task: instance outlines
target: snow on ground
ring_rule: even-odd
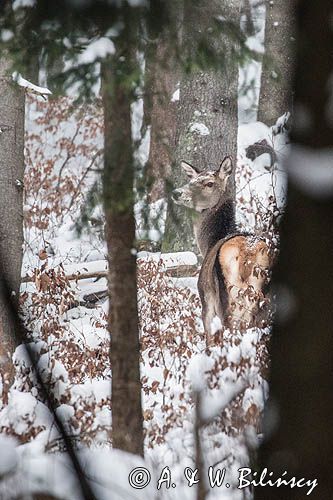
[[[256,426],[267,395],[267,384],[262,369],[269,330],[248,330],[241,336],[226,335],[224,343],[207,351],[204,339],[196,277],[168,278],[164,268],[178,265],[197,266],[197,257],[191,252],[166,255],[142,251],[137,254],[142,358],[141,367],[145,437],[145,460],[112,449],[110,445],[110,406],[111,378],[108,355],[109,337],[106,327],[107,301],[100,300],[92,309],[81,304],[85,296],[106,290],[106,277],[65,282],[65,274],[104,272],[107,268],[105,243],[103,239],[103,216],[99,203],[91,210],[89,227],[78,234],[75,223],[81,211],[83,200],[80,194],[73,198],[73,191],[86,193],[94,187],[96,173],[88,164],[102,146],[101,116],[88,109],[85,118],[74,113],[66,103],[51,111],[31,99],[27,109],[27,154],[29,158],[25,210],[27,221],[23,275],[33,276],[33,282],[25,283],[22,288],[31,333],[30,346],[35,353],[42,376],[49,385],[57,407],[57,413],[78,447],[79,453],[99,498],[136,498],[195,499],[195,488],[189,488],[184,473],[186,467],[195,468],[193,390],[201,394],[201,414],[206,423],[201,432],[206,467],[215,464],[215,469],[226,467],[231,489],[209,489],[208,499],[234,500],[250,498],[250,493],[237,490],[237,469],[248,464],[248,445],[256,446],[261,429]],[[35,376],[24,346],[18,346],[14,358],[16,380],[7,406],[0,407],[0,430],[16,437],[2,437],[8,450],[6,463],[0,460],[0,473],[4,472],[6,480],[0,483],[0,497],[45,489],[63,498],[79,498],[77,485],[49,410],[38,398]],[[239,146],[237,194],[237,219],[248,230],[262,230],[262,217],[256,217],[256,207],[267,209],[271,195],[277,201],[277,208],[282,208],[285,189],[285,176],[280,163],[287,151],[285,134],[254,121],[261,65],[253,60],[240,72],[240,109]],[[166,203],[162,200],[149,207],[148,227],[142,222],[142,200],[136,204],[137,237],[158,241],[164,230]],[[142,490],[131,487],[128,480],[130,469],[145,466],[153,476],[148,486]],[[277,154],[273,163],[269,154],[250,160],[246,154],[246,148],[263,139]],[[257,36],[246,43],[252,50],[262,51],[263,11],[259,5],[256,20]],[[156,481],[165,466],[169,466],[176,488],[156,490]],[[80,57],[90,61],[92,55],[100,57],[113,47],[90,47]],[[147,158],[149,132],[140,145],[139,164]],[[141,107],[138,102],[135,122],[139,128]],[[195,124],[197,133],[208,133],[200,122]],[[234,426],[236,416],[240,429]],[[32,191],[37,182],[39,191]],[[48,213],[50,203],[55,209]],[[177,90],[172,99],[179,98]]]
[[[4,464],[5,471],[11,472],[4,485],[0,483],[0,490],[1,498],[16,498],[26,495],[28,490],[37,493],[48,493],[53,495],[57,498],[61,498],[73,500],[81,500],[82,498],[79,486],[71,462],[66,454],[38,454],[30,456],[27,460],[24,446],[15,449],[11,438],[1,438],[1,443],[7,446],[8,463]],[[125,498],[133,498],[137,499],[154,498],[156,490],[155,485],[155,477],[151,477],[150,483],[142,490],[131,487],[128,480],[128,470],[139,469],[150,467],[141,457],[116,450],[106,449],[92,449],[83,448],[77,453],[83,469],[90,479],[94,494],[100,500],[106,500],[110,499],[121,500]]]
[[[240,124],[238,131],[238,162],[236,172],[236,180],[237,184],[236,195],[237,202],[236,215],[239,225],[245,229],[251,229],[260,233],[268,231],[267,225],[269,225],[267,218],[271,217],[272,221],[279,218],[285,205],[287,192],[285,163],[289,153],[288,135],[284,129],[276,131],[276,126],[268,127],[260,121],[247,124]],[[248,158],[247,148],[253,144],[265,142],[263,148],[269,152],[262,154],[252,160]]]
[[[187,265],[192,266],[197,266],[198,262],[197,256],[192,252],[179,252],[171,253],[151,252],[142,251],[137,253],[137,259],[145,259],[149,261],[158,261],[167,268],[171,268],[177,266]]]

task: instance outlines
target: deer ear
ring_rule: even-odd
[[[182,168],[189,178],[194,178],[198,176],[199,172],[190,164],[182,160],[181,165]]]
[[[233,165],[232,160],[230,156],[226,156],[221,163],[219,170],[219,175],[221,178],[225,178],[226,174],[227,176],[231,175],[231,174],[233,170]]]

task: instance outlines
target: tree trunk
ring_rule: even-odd
[[[282,284],[281,290],[285,292],[278,301],[281,310],[274,327],[271,352],[272,358],[271,393],[266,418],[266,440],[260,452],[260,462],[277,476],[282,472],[288,471],[288,477],[305,478],[309,480],[318,479],[318,484],[310,498],[325,500],[332,497],[333,451],[333,433],[332,420],[333,410],[332,387],[333,359],[333,342],[332,327],[333,323],[332,294],[333,270],[332,254],[333,244],[332,222],[333,218],[333,188],[324,199],[320,192],[302,188],[296,172],[306,172],[307,150],[313,155],[313,182],[304,184],[311,188],[317,184],[316,168],[319,177],[331,178],[332,164],[317,165],[326,150],[332,157],[333,145],[332,121],[333,115],[331,95],[333,39],[332,24],[333,6],[330,0],[311,1],[302,0],[298,2],[297,14],[298,32],[296,46],[295,108],[305,110],[308,121],[296,114],[292,134],[292,147],[289,162],[289,178],[288,205],[281,234],[281,253],[279,265],[275,272],[275,284]],[[309,488],[255,488],[255,499],[304,499]],[[293,161],[295,153],[301,146],[303,154],[301,163]]]
[[[292,111],[292,105],[291,78],[293,67],[293,51],[294,53],[293,41],[295,36],[294,15],[294,0],[281,0],[273,2],[266,0],[265,46],[265,53],[262,66],[260,95],[259,99],[258,120],[270,126],[276,123],[276,120],[287,111]]]
[[[11,290],[18,305],[22,259],[23,231],[23,187],[24,165],[24,120],[25,98],[23,89],[14,84],[9,72],[10,63],[4,54],[0,60],[0,193],[0,280],[4,278]],[[9,387],[13,379],[12,355],[16,346],[16,341],[14,327],[0,290],[0,366],[3,385],[3,397],[6,402]]]
[[[181,159],[186,161],[201,169],[208,167],[217,168],[226,155],[231,155],[235,165],[237,153],[237,137],[238,117],[237,110],[238,66],[237,61],[233,53],[234,43],[228,35],[220,34],[219,38],[214,38],[214,50],[224,53],[224,61],[218,61],[222,68],[215,67],[204,71],[192,68],[191,73],[183,75],[180,87],[180,99],[178,108],[176,146],[171,182],[172,187],[180,187],[186,180],[180,169]],[[190,1],[185,2],[183,43],[183,51],[193,57],[192,50],[196,50],[200,38],[214,26],[214,17],[219,15],[238,25],[240,13],[240,2],[231,0],[206,2],[202,0],[195,3]],[[179,251],[195,248],[191,218],[187,210],[182,207],[177,207],[169,202],[165,233],[162,249],[166,251]]]
[[[150,124],[150,145],[148,162],[146,168],[146,176],[148,192],[150,203],[166,196],[166,180],[170,175],[171,166],[175,148],[177,101],[172,98],[179,80],[179,71],[177,59],[175,55],[175,41],[170,39],[170,30],[166,29],[160,33],[158,38],[150,42],[146,55],[146,64],[145,113],[148,117],[146,125]]]
[[[133,193],[134,167],[133,151],[131,135],[131,103],[134,99],[130,83],[137,69],[135,50],[135,42],[137,34],[137,27],[129,8],[126,19],[128,29],[116,39],[117,49],[112,59],[103,65],[102,78],[102,87],[105,127],[105,154],[103,180],[103,192],[106,221],[106,232],[109,260],[109,292],[110,296],[109,327],[111,335],[112,404],[113,447],[133,453],[143,455],[143,426],[141,403],[141,391],[139,361],[140,354],[139,343],[136,272],[136,259],[133,250],[135,243],[134,197]]]

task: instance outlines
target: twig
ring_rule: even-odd
[[[94,164],[97,158],[103,153],[99,149],[93,157],[89,165],[84,173],[80,179],[76,187],[70,202],[67,209],[67,213],[70,211],[74,203],[76,197],[78,193],[79,189],[87,175],[91,171]]]
[[[69,148],[67,151],[67,155],[59,171],[57,184],[55,189],[58,191],[60,186],[61,179],[62,173],[69,160],[70,160],[72,156],[69,151]],[[74,142],[80,130],[81,125],[79,123],[78,125],[72,139],[71,140],[70,144],[71,146],[74,145]]]

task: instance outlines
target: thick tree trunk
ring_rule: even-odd
[[[294,53],[293,41],[295,36],[294,13],[294,0],[279,0],[273,2],[266,0],[265,46],[265,52],[262,67],[260,97],[259,98],[258,120],[270,126],[274,124],[279,117],[288,111],[292,112],[292,103],[291,80],[293,65],[293,51]]]
[[[25,98],[23,89],[14,84],[9,72],[10,63],[4,54],[0,61],[0,193],[0,281],[4,278],[18,302],[21,272],[23,236],[23,187],[24,165],[24,116]],[[13,368],[11,358],[16,346],[15,330],[4,302],[0,289],[0,368],[3,384],[3,397],[6,402],[8,390],[13,378]]]
[[[175,40],[170,40],[170,30],[165,30],[160,34],[159,38],[151,42],[146,54],[146,94],[145,107],[149,109],[147,122],[150,126],[150,145],[148,162],[146,168],[146,175],[149,201],[153,202],[164,197],[166,193],[166,180],[170,175],[171,166],[175,148],[177,102],[172,98],[177,86],[179,78],[179,70],[174,51]]]
[[[180,99],[178,109],[176,147],[171,183],[174,187],[178,187],[185,182],[185,178],[181,172],[180,165],[182,159],[201,169],[208,167],[217,168],[226,155],[231,155],[236,163],[237,147],[237,128],[238,124],[237,103],[238,77],[238,65],[233,52],[233,41],[226,35],[221,34],[220,39],[214,40],[216,47],[211,47],[218,51],[224,48],[224,59],[222,68],[217,68],[201,71],[193,68],[190,74],[184,74],[180,86]],[[220,15],[238,25],[240,13],[240,2],[231,0],[206,2],[202,0],[195,3],[191,1],[185,1],[183,45],[184,52],[191,52],[198,44],[198,40],[204,33],[208,33],[214,24],[214,17]],[[163,251],[177,251],[194,248],[194,241],[191,217],[185,209],[169,203],[163,247]]]
[[[271,353],[272,357],[271,394],[266,419],[266,440],[260,452],[260,465],[274,472],[275,477],[287,470],[289,479],[294,475],[299,479],[303,477],[309,480],[318,479],[318,484],[310,498],[325,500],[332,497],[333,451],[333,430],[332,421],[333,409],[332,386],[333,360],[333,322],[332,295],[333,269],[332,255],[333,243],[332,223],[333,217],[333,189],[323,197],[320,188],[316,191],[317,179],[331,179],[332,164],[318,165],[323,154],[333,154],[333,135],[332,126],[333,114],[331,97],[333,38],[331,22],[333,13],[333,6],[331,0],[302,0],[298,2],[297,17],[298,26],[295,89],[295,107],[305,111],[300,116],[296,113],[292,135],[293,144],[289,164],[289,180],[288,205],[281,234],[281,255],[279,265],[275,272],[275,283],[282,285],[276,323],[274,327]],[[309,488],[255,488],[255,499],[304,499]],[[313,156],[312,177],[306,169],[306,164]],[[292,161],[301,146],[303,152],[299,162]]]
[[[136,69],[135,48],[136,25],[127,17],[128,30],[117,38],[117,52],[109,63],[104,63],[102,75],[105,128],[105,158],[103,179],[104,201],[106,220],[106,232],[109,260],[109,290],[110,296],[109,327],[111,335],[112,403],[113,446],[129,452],[143,455],[143,438],[139,360],[140,354],[139,343],[136,275],[136,258],[133,250],[135,243],[135,229],[133,183],[134,179],[134,164],[131,134],[131,103],[133,99],[132,90],[129,81],[133,76]]]

